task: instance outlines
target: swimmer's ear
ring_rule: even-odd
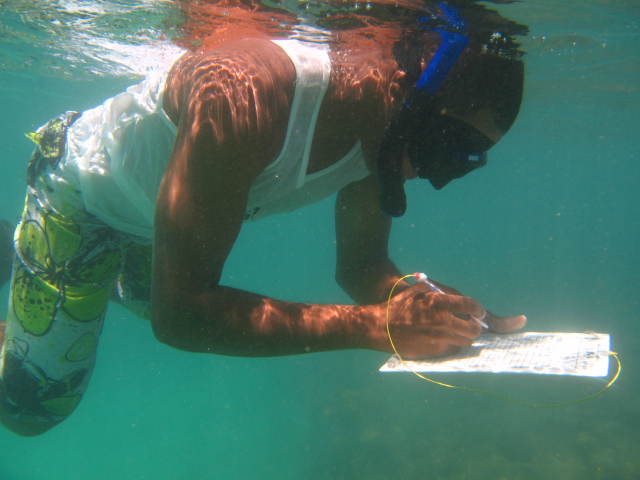
[[[403,83],[403,79],[406,77],[406,73],[402,70],[398,70],[392,77],[389,87],[389,93],[390,97],[394,100],[399,100],[404,97],[405,93],[402,87]]]

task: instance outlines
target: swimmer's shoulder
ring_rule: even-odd
[[[248,86],[255,87],[260,84],[260,90],[285,91],[288,97],[292,98],[296,79],[295,67],[288,56],[279,46],[267,39],[257,38],[232,40],[214,44],[200,51],[186,53],[176,61],[168,73],[164,95],[164,108],[168,116],[176,123],[180,116],[181,109],[187,104],[188,100],[207,91],[217,91],[231,95],[235,91],[244,89]]]

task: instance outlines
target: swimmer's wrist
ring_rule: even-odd
[[[385,316],[386,312],[386,304],[384,305],[372,305],[354,306],[354,316],[350,330],[350,337],[349,342],[353,348],[389,352],[390,348],[386,328]]]

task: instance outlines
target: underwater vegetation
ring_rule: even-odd
[[[410,480],[427,479],[450,480],[538,480],[543,479],[566,480],[636,480],[640,478],[640,437],[637,432],[640,416],[631,408],[623,408],[624,412],[612,412],[608,407],[615,399],[602,399],[587,402],[583,406],[546,410],[508,405],[501,401],[431,388],[408,394],[396,389],[383,391],[379,386],[343,391],[323,406],[318,406],[316,436],[325,447],[308,479],[363,480]],[[640,399],[638,394],[624,400],[624,405],[637,405]],[[621,397],[630,395],[615,390],[608,393],[620,403]],[[460,415],[452,417],[457,409]]]

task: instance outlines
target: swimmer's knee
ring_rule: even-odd
[[[62,422],[60,421],[31,422],[19,419],[7,412],[4,407],[0,406],[0,423],[15,434],[25,437],[32,437],[40,435]]]
[[[19,415],[7,408],[9,404],[0,385],[0,424],[4,425],[9,430],[22,437],[34,437],[42,434],[59,424],[62,420],[57,421],[41,419],[32,419]]]
[[[52,415],[43,416],[36,405],[38,403],[36,398],[30,399],[23,398],[20,406],[15,404],[8,399],[1,380],[0,381],[0,424],[4,425],[9,430],[23,437],[31,437],[40,435],[46,432],[63,421],[68,416],[60,416],[56,417]],[[53,399],[49,402],[54,402],[57,400]]]
[[[30,361],[27,357],[18,358],[15,351],[5,349],[0,376],[0,423],[16,434],[27,437],[41,435],[66,419],[75,411],[82,397],[86,383],[81,382],[87,378],[84,371],[70,374],[60,380],[56,380],[48,376],[43,369]],[[14,348],[17,342],[14,337],[11,341]]]

